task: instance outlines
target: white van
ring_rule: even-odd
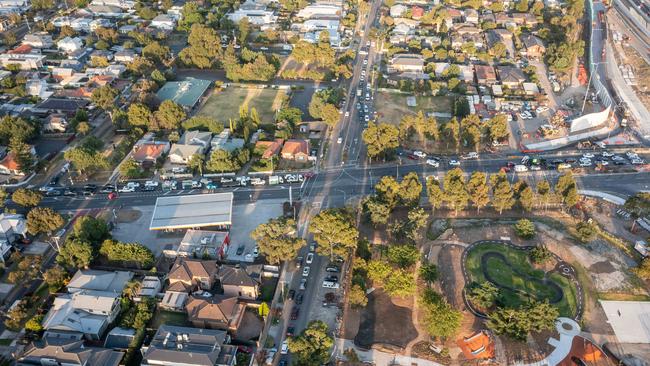
[[[529,170],[527,166],[519,164],[520,165],[515,165],[514,168],[515,172],[527,172]]]

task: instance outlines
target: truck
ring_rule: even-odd
[[[268,179],[269,185],[283,184],[284,183],[284,179],[280,176],[269,176]]]

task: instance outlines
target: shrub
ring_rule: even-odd
[[[516,235],[524,239],[532,239],[536,234],[536,229],[534,223],[527,219],[520,219],[514,226],[514,228]]]

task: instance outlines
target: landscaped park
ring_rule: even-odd
[[[553,257],[550,263],[543,268],[535,267],[529,258],[529,247],[517,247],[506,242],[496,241],[475,242],[464,254],[464,272],[467,277],[466,283],[473,284],[488,282],[498,288],[499,294],[496,301],[499,305],[510,308],[517,308],[532,301],[546,302],[558,308],[560,315],[572,318],[576,317],[580,312],[579,305],[579,293],[572,279],[573,272],[572,268]]]
[[[237,119],[239,115],[240,106],[247,105],[249,110],[255,108],[260,116],[262,123],[274,123],[275,111],[281,108],[287,97],[286,90],[282,89],[268,88],[243,88],[232,86],[228,87],[215,89],[202,106],[197,115],[209,116],[227,124],[229,119]]]

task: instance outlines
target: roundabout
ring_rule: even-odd
[[[576,278],[574,268],[554,255],[550,258],[551,263],[546,266],[536,266],[529,259],[529,250],[533,248],[516,246],[507,241],[491,240],[475,242],[463,252],[462,265],[466,286],[488,282],[498,288],[499,292],[496,302],[499,306],[517,308],[531,301],[541,302],[546,301],[558,308],[561,316],[576,319],[580,318],[583,308],[582,289]],[[476,316],[486,316],[466,299],[465,302]]]

